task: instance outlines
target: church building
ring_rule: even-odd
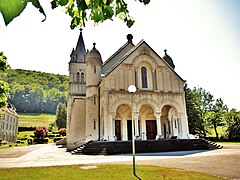
[[[98,141],[126,141],[132,139],[132,111],[135,122],[135,138],[141,140],[169,139],[174,138],[187,139],[189,134],[185,100],[185,93],[183,87],[185,82],[174,70],[175,66],[171,58],[167,53],[166,49],[163,57],[157,54],[143,39],[136,45],[133,44],[133,36],[130,34],[127,35],[126,43],[121,47],[111,56],[103,62],[100,52],[97,50],[95,42],[93,48],[88,52],[86,50],[81,29],[76,48],[72,50],[71,57],[69,64],[69,94],[67,120],[67,149],[70,150],[91,140]],[[136,88],[136,92],[132,94],[128,92],[129,85],[134,85]],[[132,95],[134,96],[133,109],[132,108]]]

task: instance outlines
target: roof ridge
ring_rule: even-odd
[[[137,45],[133,47],[123,56],[122,57],[118,62],[119,63],[114,64],[112,67],[105,72],[105,75],[109,74],[114,68],[115,70],[115,66],[116,67],[123,62],[123,59],[124,61],[126,57],[130,55],[128,54],[130,54],[135,50],[144,42],[146,42],[142,39]]]
[[[120,51],[124,49],[129,43],[130,45],[130,42],[127,42],[124,44],[114,53],[105,61],[104,62],[102,66],[102,67],[106,65],[110,60],[111,62],[111,58],[112,59],[117,55],[118,55]],[[131,44],[134,46],[135,46],[132,42]]]

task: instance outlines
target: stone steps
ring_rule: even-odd
[[[139,141],[135,141],[135,149],[136,153],[160,152],[178,151],[195,150],[196,150],[219,149],[223,147],[214,143],[206,140],[200,139],[175,139],[173,140],[157,140]],[[71,153],[75,155],[79,154],[94,155],[104,155],[121,154],[125,154],[132,153],[132,142],[130,141],[91,141],[71,151]]]
[[[221,145],[217,144],[214,142],[207,140],[203,140],[206,141],[208,144],[208,146],[210,150],[217,149],[221,149],[224,147]]]

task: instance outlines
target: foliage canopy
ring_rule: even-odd
[[[10,90],[8,84],[4,81],[1,79],[5,77],[7,69],[10,68],[10,67],[7,61],[7,57],[2,53],[4,52],[0,52],[0,79],[1,77],[0,82],[0,108],[1,108],[7,105],[8,95]]]
[[[59,129],[64,128],[66,128],[67,118],[67,112],[66,105],[62,103],[59,103],[57,107],[56,114],[56,125],[57,125]]]
[[[126,1],[127,0],[52,0],[51,2],[52,10],[60,6],[64,6],[66,10],[65,12],[71,17],[72,21],[70,26],[72,29],[78,26],[85,26],[85,21],[92,21],[96,24],[103,22],[108,19],[112,20],[113,16],[115,16],[119,18],[126,23],[127,26],[130,27],[134,24],[134,19],[130,15]],[[19,16],[26,7],[27,3],[31,3],[35,7],[44,15],[44,22],[46,18],[46,15],[39,1],[40,0],[0,0],[0,11],[2,14],[6,25],[8,25],[15,17]],[[139,2],[144,4],[144,5],[148,4],[151,0],[138,0]]]
[[[51,113],[55,114],[57,106],[59,102],[66,103],[67,99],[68,89],[68,77],[64,75],[55,75],[55,74],[39,72],[27,70],[23,70],[19,69],[15,70],[9,69],[7,72],[7,76],[2,79],[8,82],[11,90],[10,92],[10,96],[9,100],[16,106],[18,112],[23,113],[21,112],[36,113]]]

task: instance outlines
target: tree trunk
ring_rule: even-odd
[[[217,127],[214,123],[214,128],[216,136],[217,142],[219,140],[219,136],[217,131]]]
[[[204,139],[206,139],[206,132],[204,128],[203,131]]]

